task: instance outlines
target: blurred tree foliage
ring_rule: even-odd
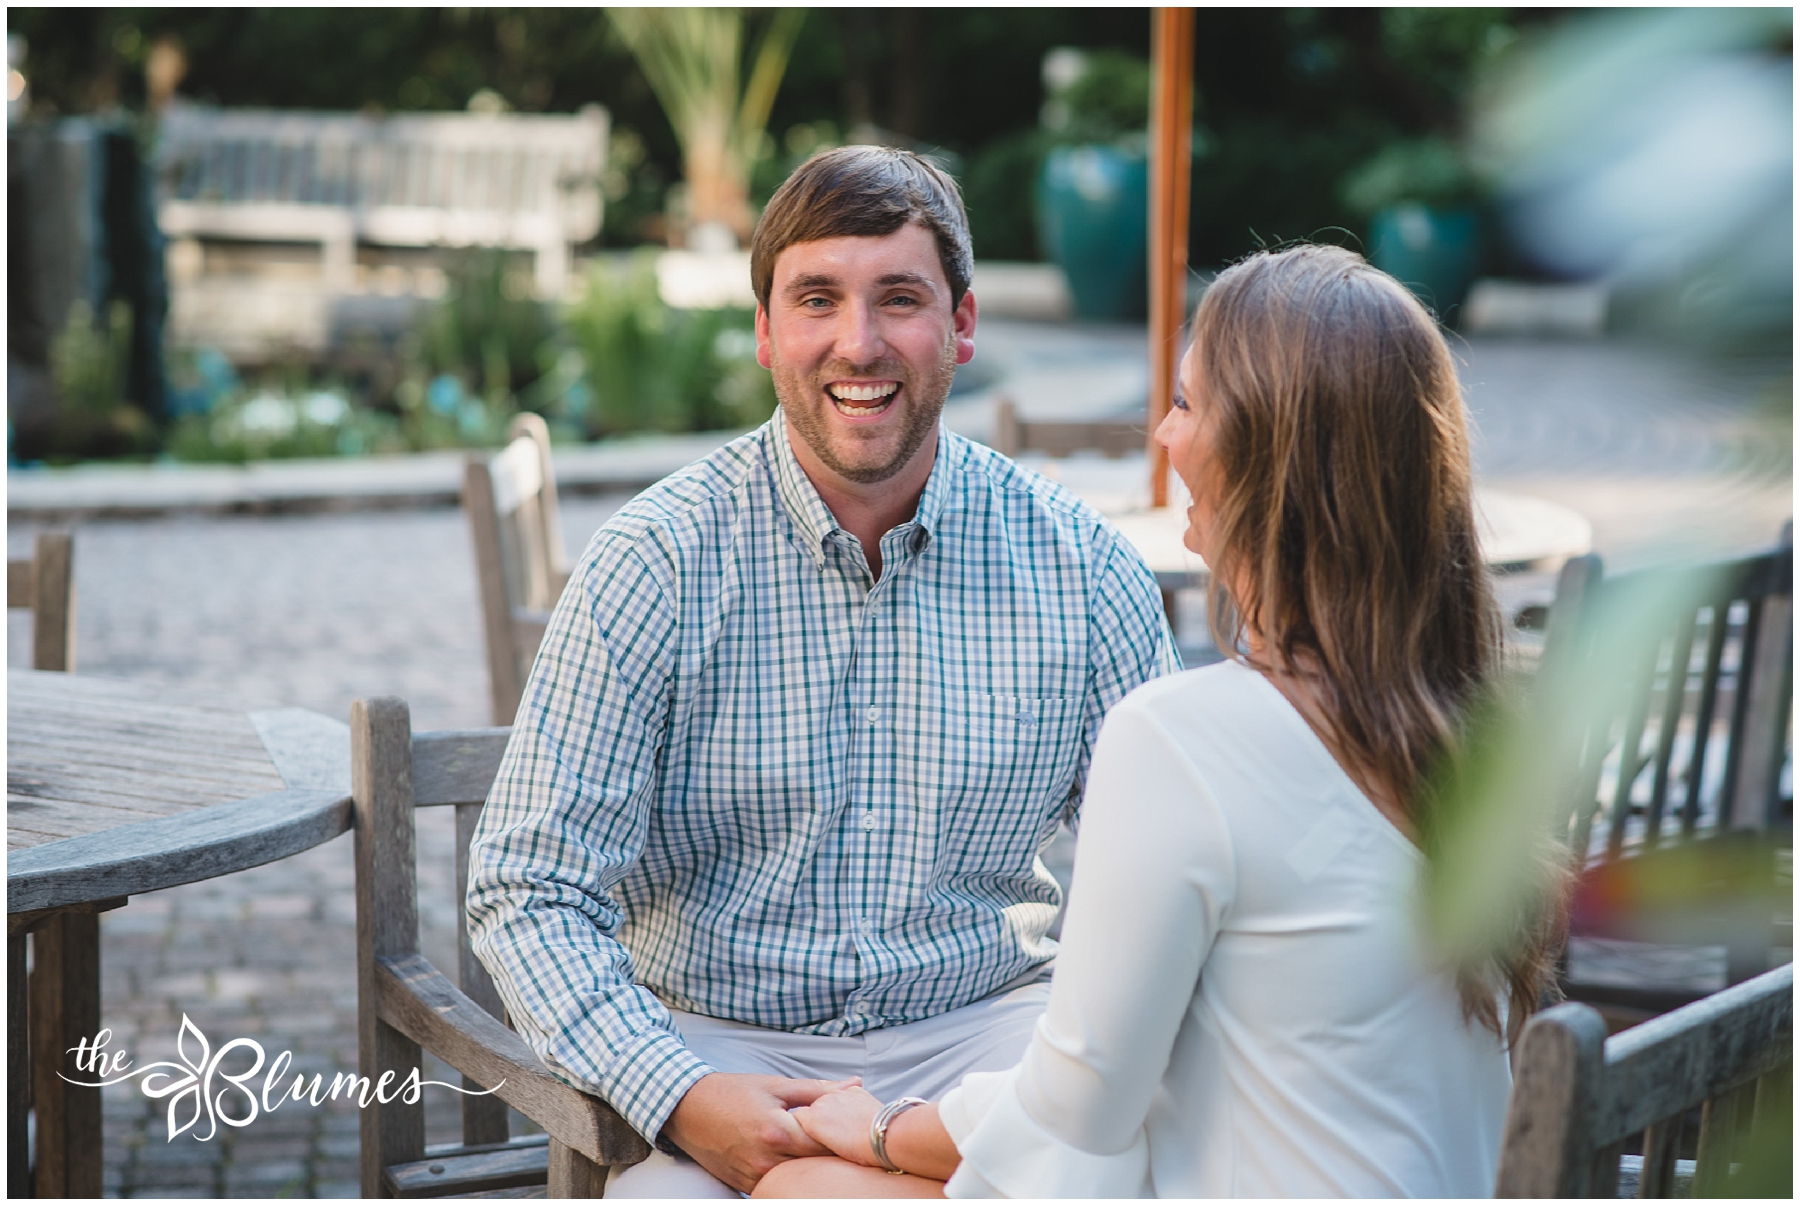
[[[570,111],[592,101],[609,107],[621,134],[615,150],[636,163],[610,183],[606,243],[625,244],[659,236],[660,191],[680,176],[680,148],[645,80],[601,13],[594,9],[12,8],[7,27],[28,39],[27,71],[36,105],[67,112],[143,103],[142,62],[159,35],[179,37],[190,63],[180,94],[223,104],[360,109],[459,109],[486,87],[520,111]],[[1191,249],[1196,267],[1214,267],[1263,243],[1360,225],[1341,195],[1344,177],[1397,140],[1456,135],[1473,73],[1510,44],[1521,26],[1560,18],[1545,9],[1198,9],[1196,79],[1209,151],[1196,162]],[[1143,9],[809,9],[769,123],[778,144],[800,126],[846,132],[865,123],[920,145],[942,147],[960,155],[979,257],[1035,256],[1029,185],[1036,158],[1029,145],[1045,98],[1040,69],[1045,51],[1060,45],[1149,55],[1149,21]],[[762,201],[773,184],[767,174],[754,181],[752,201]]]

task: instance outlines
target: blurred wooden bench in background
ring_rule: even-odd
[[[433,248],[490,248],[532,252],[532,288],[542,298],[561,298],[569,282],[572,248],[599,232],[609,118],[597,105],[574,115],[412,113],[387,115],[175,106],[162,118],[157,155],[157,218],[170,244],[171,334],[178,344],[205,344],[242,355],[269,341],[316,348],[326,339],[328,298],[347,295],[427,296],[442,273],[415,253]],[[389,254],[387,263],[366,263],[377,250],[414,252],[415,264]],[[244,289],[246,275],[262,290]]]

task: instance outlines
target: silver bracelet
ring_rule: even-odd
[[[883,1106],[872,1120],[870,1130],[870,1145],[875,1158],[881,1167],[890,1174],[901,1174],[905,1171],[894,1164],[886,1153],[886,1137],[889,1126],[899,1115],[915,1107],[928,1104],[924,1099],[917,1097],[902,1097]]]

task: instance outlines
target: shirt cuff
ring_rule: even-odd
[[[665,1030],[642,1036],[637,1047],[612,1062],[599,1086],[601,1094],[630,1125],[652,1143],[656,1143],[665,1124],[683,1096],[698,1081],[716,1070],[685,1046],[680,1039]]]

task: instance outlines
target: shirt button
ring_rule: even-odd
[[[866,711],[866,716],[867,720],[870,724],[874,724],[880,719],[881,709],[877,706],[870,706]]]
[[[859,919],[858,926],[860,932],[865,935],[871,934],[874,928],[873,922],[867,917]]]
[[[861,823],[863,828],[869,832],[876,828],[877,822],[876,814],[872,811],[864,813]]]

